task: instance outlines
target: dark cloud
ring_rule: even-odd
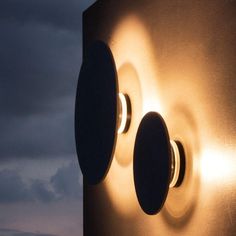
[[[0,235],[3,236],[55,236],[57,235],[38,233],[33,233],[20,231],[12,229],[1,229],[0,227]]]
[[[22,180],[21,176],[16,172],[18,171],[10,170],[4,170],[0,172],[0,202],[1,204],[23,202],[30,202],[34,201],[49,202],[56,199],[53,192],[48,190],[45,183],[43,181],[37,180],[32,180],[32,184],[28,187],[26,183]]]
[[[45,24],[51,24],[54,26],[62,28],[71,29],[77,28],[80,26],[81,18],[81,13],[84,8],[94,1],[83,1],[71,0],[67,1],[63,0],[37,0],[39,1],[23,0],[20,1],[16,0],[0,0],[0,19],[10,20],[20,22],[20,23],[37,22]]]
[[[67,198],[80,199],[82,195],[80,189],[80,185],[79,181],[80,180],[78,163],[72,162],[68,166],[64,166],[58,169],[56,173],[52,176],[48,182],[37,179],[32,179],[28,185],[23,181],[21,175],[17,171],[13,170],[4,170],[0,172],[0,204],[5,204],[21,202],[31,202],[35,201],[47,203]]]
[[[81,14],[82,10],[95,1],[59,0],[38,0],[34,1],[28,0],[0,0],[0,29],[1,33],[0,50],[0,105],[1,109],[0,114],[0,160],[19,157],[28,158],[45,158],[49,157],[62,156],[75,153],[73,124],[74,104],[77,81],[81,62],[81,56],[82,52],[81,45]]]
[[[2,32],[0,46],[0,61],[1,65],[0,76],[0,105],[1,109],[0,124],[0,141],[0,158],[12,156],[24,156],[28,157],[34,155],[48,156],[74,152],[73,133],[73,122],[74,100],[78,75],[79,71],[81,54],[80,39],[78,35],[65,31],[52,30],[41,26],[38,27],[30,26],[17,27],[13,24],[7,24],[4,26],[0,26]]]
[[[79,187],[79,181],[80,177],[79,174],[79,170],[78,165],[74,165],[76,164],[72,162],[69,166],[61,167],[57,172],[51,179],[51,181],[50,181],[56,193],[63,197],[65,196],[75,198],[81,198],[82,196],[82,194]]]
[[[1,64],[0,77],[0,101],[1,111],[5,116],[9,115],[20,116],[29,115],[33,113],[38,113],[53,112],[63,108],[59,101],[68,96],[73,97],[75,91],[81,60],[81,46],[80,37],[74,33],[71,33],[67,31],[53,30],[44,26],[40,26],[36,27],[32,25],[18,27],[14,24],[6,24],[0,27],[2,32],[0,46],[0,60]]]
[[[1,159],[13,156],[23,156],[27,157],[36,156],[51,156],[69,154],[74,153],[73,117],[75,94],[78,74],[79,72],[81,52],[80,42],[78,35],[65,31],[57,31],[46,28],[42,26],[36,27],[30,26],[17,27],[11,24],[3,26],[5,34],[2,35],[0,45],[0,61],[1,65],[0,76],[0,105],[1,109],[0,124],[0,156]]]
[[[73,127],[74,123],[73,118],[73,108],[65,108],[61,112],[54,113],[50,113],[43,115],[34,115],[26,117],[15,117],[9,118],[7,123],[7,117],[0,125],[1,129],[0,138],[1,139],[0,146],[0,155],[1,159],[7,161],[13,158],[20,158],[18,157],[35,159],[50,158],[59,158],[65,156],[69,156],[66,154],[71,154],[75,155],[74,133],[74,129]]]
[[[33,199],[32,198],[31,194],[19,175],[14,171],[10,170],[4,170],[0,172],[0,203],[9,203],[23,201],[30,201]]]
[[[32,194],[34,198],[39,200],[43,202],[50,202],[56,199],[54,194],[53,192],[48,190],[45,186],[45,183],[43,181],[39,180],[34,180],[32,184],[30,189],[30,193]]]

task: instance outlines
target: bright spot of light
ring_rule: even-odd
[[[230,149],[222,150],[218,149],[214,148],[216,149],[208,149],[204,150],[202,154],[201,165],[201,176],[203,181],[205,182],[209,182],[214,185],[214,183],[218,184],[220,182],[229,182],[233,181],[236,182],[236,161],[234,157],[235,157],[235,150],[228,150]]]

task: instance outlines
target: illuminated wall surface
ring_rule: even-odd
[[[98,39],[108,43],[113,53],[118,73],[119,91],[129,95],[132,107],[132,118],[129,131],[124,134],[119,134],[114,157],[108,175],[101,184],[94,186],[84,185],[84,235],[133,235],[137,236],[168,235],[236,235],[236,102],[236,1],[231,0],[199,1],[179,0],[181,1],[162,0],[158,1],[144,0],[133,1],[129,0],[102,0],[97,2],[86,11],[83,17],[84,54],[91,42]],[[182,186],[170,189],[165,205],[159,214],[151,216],[145,214],[139,206],[135,192],[133,178],[133,149],[136,132],[141,119],[148,111],[157,111],[162,115],[166,122],[171,138],[180,140],[185,148],[186,156],[186,171]]]

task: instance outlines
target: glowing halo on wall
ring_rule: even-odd
[[[150,43],[149,35],[142,22],[137,16],[131,15],[123,18],[116,26],[110,40],[109,45],[113,54],[118,74],[119,92],[128,95],[130,99],[132,110],[132,116],[129,130],[126,133],[118,134],[115,155],[105,182],[106,189],[116,210],[124,214],[131,214],[133,210],[137,207],[138,202],[136,198],[133,179],[133,162],[133,153],[136,131],[137,133],[138,126],[144,114],[151,110],[161,112],[161,104],[159,103],[158,92],[158,87],[156,69],[154,69],[151,42]],[[125,191],[121,191],[121,186],[125,186]]]

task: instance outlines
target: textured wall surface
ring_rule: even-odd
[[[130,129],[126,134],[122,134],[118,137],[115,155],[109,172],[104,182],[96,186],[88,186],[84,183],[84,229],[85,235],[123,235],[149,236],[156,235],[236,235],[236,124],[235,119],[236,113],[235,98],[236,84],[236,1],[224,0],[209,1],[199,0],[190,1],[186,0],[173,1],[169,0],[152,1],[148,0],[133,1],[129,0],[102,0],[97,2],[84,13],[84,53],[86,53],[89,44],[96,39],[104,40],[110,47],[114,56],[118,73],[118,78],[120,91],[129,94],[132,106],[132,117]],[[165,205],[160,214],[152,216],[145,215],[138,204],[134,188],[132,166],[134,140],[138,125],[141,119],[148,111],[157,111],[164,117],[172,139],[178,139],[183,143],[186,154],[186,171],[183,183],[179,188],[170,189]]]

